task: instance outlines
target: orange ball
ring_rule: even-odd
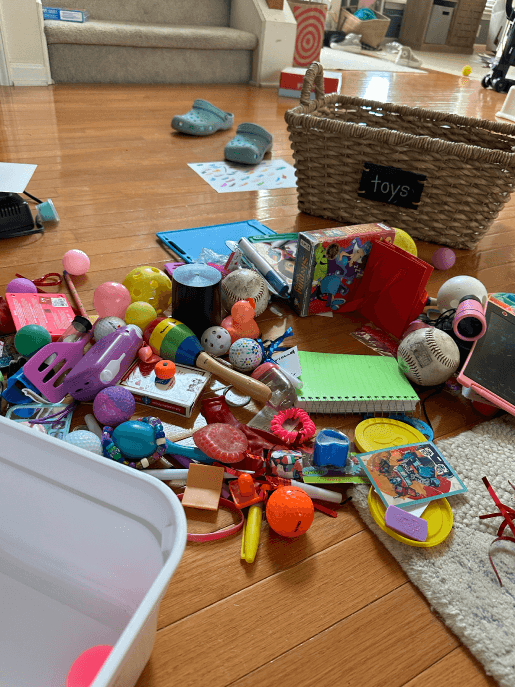
[[[293,538],[300,536],[308,530],[312,523],[314,518],[314,506],[310,497],[301,489],[295,486],[283,486],[274,491],[267,502],[266,511],[266,515],[269,526],[276,532],[282,536]]]

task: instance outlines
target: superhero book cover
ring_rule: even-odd
[[[358,454],[356,457],[361,464],[375,489],[386,507],[393,505],[401,508],[411,505],[415,502],[422,504],[444,497],[467,492],[467,487],[431,441],[417,444],[407,445]]]
[[[301,316],[305,316],[330,311],[334,312],[350,310],[354,294],[363,275],[369,254],[375,241],[388,241],[393,243],[396,231],[385,224],[377,223],[304,232],[299,234],[291,294],[292,307]]]

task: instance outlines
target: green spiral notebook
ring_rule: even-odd
[[[298,351],[302,371],[301,380],[304,386],[297,391],[299,407],[312,412],[327,413],[410,412],[415,410],[419,399],[410,383],[398,367],[397,360],[388,356],[356,355],[334,354]]]

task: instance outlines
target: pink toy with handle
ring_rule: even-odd
[[[63,385],[64,392],[70,394],[76,401],[88,401],[93,400],[97,393],[108,386],[112,386],[117,383],[129,368],[143,342],[142,331],[137,325],[126,325],[103,337],[89,349],[82,359],[78,362],[65,379]]]
[[[66,394],[64,387],[64,381],[66,376],[83,357],[85,347],[92,337],[94,331],[90,330],[74,341],[59,341],[47,344],[29,359],[23,368],[23,375],[52,403],[59,403]]]

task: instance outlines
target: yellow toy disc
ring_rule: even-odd
[[[370,418],[359,423],[355,430],[355,435],[354,442],[358,451],[362,453],[415,443],[426,442],[427,438],[418,430],[412,426],[400,421],[387,418],[382,418]]]
[[[430,502],[421,517],[428,522],[428,536],[426,541],[422,542],[411,539],[404,536],[386,526],[384,518],[386,508],[372,486],[368,495],[368,504],[370,512],[374,520],[379,527],[390,536],[396,540],[415,547],[430,547],[435,546],[441,543],[447,538],[451,531],[453,523],[453,515],[452,510],[446,498],[441,498]]]
[[[410,253],[416,257],[417,255],[417,249],[416,245],[414,241],[408,233],[401,229],[395,228],[395,233],[394,244],[400,248]]]

